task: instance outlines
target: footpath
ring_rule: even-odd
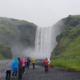
[[[34,71],[32,68],[28,70],[26,70],[25,74],[24,72],[23,80],[80,80],[80,72],[70,72],[58,69],[54,68],[49,70],[49,72],[47,73],[45,73],[43,68],[41,67],[37,67]]]
[[[23,80],[80,80],[80,72],[72,72],[66,71],[56,68],[50,69],[48,73],[46,73],[44,72],[44,68],[43,67],[37,66],[36,69],[33,70],[32,67],[32,65],[28,71],[27,68],[23,76]],[[8,61],[3,60],[5,61],[0,61],[0,80],[5,80],[5,73],[7,69],[10,69],[11,60],[6,60]]]

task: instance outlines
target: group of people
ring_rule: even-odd
[[[30,64],[32,64],[33,69],[35,69],[36,61],[35,59],[31,59],[29,57],[27,58],[26,57],[20,58],[18,57],[12,60],[12,64],[11,64],[11,71],[7,71],[7,73],[6,73],[6,80],[10,80],[10,77],[12,75],[12,76],[18,76],[18,80],[22,80],[22,77],[25,71],[25,70],[29,70],[30,67]],[[49,64],[49,62],[47,58],[43,60],[43,66],[44,66],[44,70],[45,72],[48,72],[48,64]],[[10,74],[12,74],[10,75]]]
[[[12,68],[11,72],[12,70],[12,76],[18,76],[18,80],[22,80],[22,76],[27,68],[27,71],[30,67],[31,62],[33,66],[33,69],[35,69],[35,60],[33,58],[32,60],[28,57],[27,59],[26,57],[20,58],[19,57],[14,59],[13,59],[11,67]]]

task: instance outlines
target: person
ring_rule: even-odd
[[[18,57],[19,65],[19,69],[18,76],[18,80],[22,80],[22,70],[21,61],[20,57]]]
[[[35,68],[36,60],[34,59],[32,59],[32,64],[34,70]]]
[[[12,62],[12,73],[13,71],[12,76],[15,76],[16,77],[18,73],[19,69],[19,63],[18,58],[15,58]]]
[[[6,80],[10,80],[11,76],[11,70],[6,70]]]
[[[26,58],[24,56],[21,60],[22,72],[23,74],[25,72],[26,62]]]
[[[29,69],[31,61],[29,57],[27,59],[26,67]]]
[[[47,72],[48,72],[49,67],[48,66],[49,61],[48,60],[46,57],[43,62],[44,66],[44,71]]]

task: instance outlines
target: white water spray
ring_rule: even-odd
[[[51,33],[52,35],[51,27],[47,27],[46,29],[46,27],[44,28],[38,27],[37,30],[36,34],[35,47],[35,53],[32,54],[33,57],[38,58],[47,58],[45,57],[50,58],[51,52],[52,51],[51,46]]]
[[[33,58],[42,59],[48,57],[46,58],[50,59],[50,54],[51,56],[52,47],[51,49],[52,45],[51,47],[52,43],[51,45],[52,41],[51,43],[52,40],[51,35],[52,37],[51,33],[52,35],[52,28],[51,27],[47,27],[41,28],[43,27],[38,27],[36,33],[35,43],[35,47],[32,49],[28,49],[24,50],[23,54],[27,54],[25,55]]]

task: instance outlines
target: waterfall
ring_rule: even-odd
[[[57,43],[56,40],[56,36],[60,34],[63,30],[62,30],[64,25],[63,22],[64,21],[60,21],[51,27],[37,27],[36,33],[35,37],[36,35],[35,40],[35,46],[30,47],[26,47],[23,45],[19,43],[21,42],[17,43],[16,42],[16,46],[15,43],[12,47],[12,51],[14,55],[12,56],[25,56],[35,58],[41,59],[42,57],[42,59],[48,57],[46,58],[50,59],[52,50],[54,49]]]
[[[51,35],[52,34],[52,27],[44,27],[42,28],[42,27],[37,27],[36,35],[35,35],[36,37],[35,37],[35,47],[32,48],[32,47],[31,48],[30,47],[29,48],[27,47],[28,48],[20,47],[20,44],[19,47],[16,47],[14,45],[13,52],[15,52],[16,55],[18,53],[18,54],[21,54],[22,53],[23,56],[32,57],[32,58],[42,59],[47,57],[48,59],[50,59],[51,51],[52,51],[52,44],[51,43],[52,43],[52,38],[51,37],[52,35]],[[16,51],[19,50],[18,52]],[[19,49],[18,48],[19,48]],[[20,50],[19,50],[20,49]]]
[[[51,44],[51,36],[52,30],[51,32],[51,27],[47,27],[41,28],[43,27],[38,27],[37,30],[36,34],[35,47],[35,53],[32,54],[33,57],[38,58],[47,58],[45,57],[50,58],[51,52],[52,51]]]

